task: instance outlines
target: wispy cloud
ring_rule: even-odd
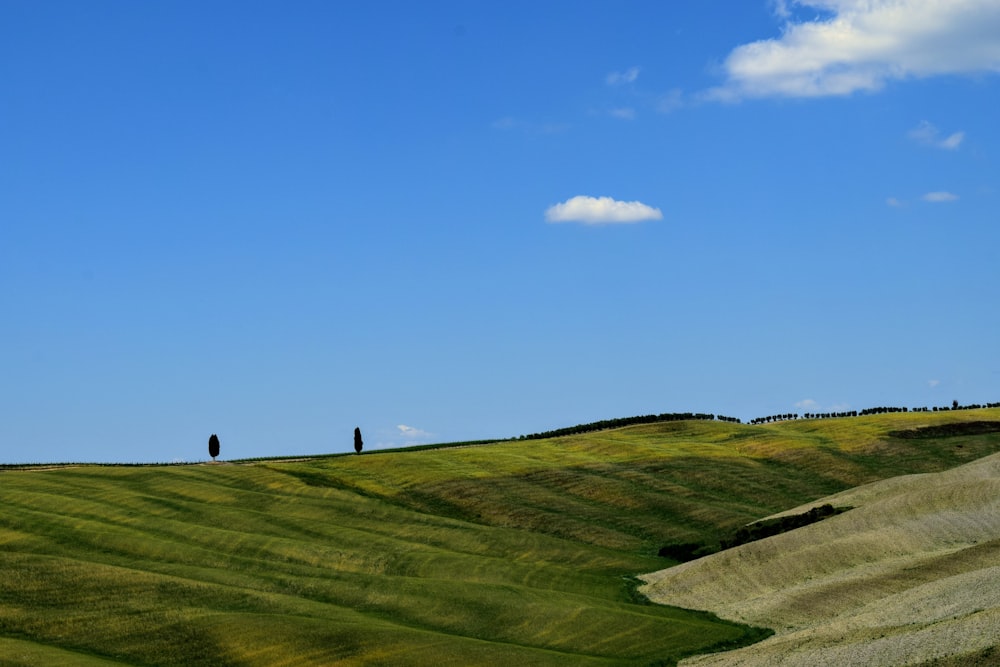
[[[964,138],[964,132],[960,131],[952,134],[937,143],[938,147],[951,150],[957,149],[963,140]]]
[[[633,67],[621,72],[612,72],[607,75],[605,79],[606,83],[613,86],[632,83],[638,78],[640,71],[640,67]]]
[[[622,108],[617,108],[613,109],[608,113],[613,117],[622,120],[632,120],[635,118],[636,114],[634,109],[630,107],[624,107]]]
[[[807,412],[815,412],[832,413],[849,411],[852,407],[846,403],[835,403],[828,406],[823,406],[815,400],[811,399],[805,399],[794,404],[794,407]]]
[[[410,426],[401,424],[396,427],[402,437],[410,440],[431,437],[432,434],[417,428]]]
[[[891,207],[897,208],[902,207],[906,204],[894,197],[888,197],[886,200],[886,204]]]
[[[606,197],[575,196],[565,202],[553,205],[546,210],[545,215],[546,220],[551,223],[574,222],[590,225],[630,223],[662,219],[663,215],[660,210],[637,201],[625,202]]]
[[[928,121],[924,120],[915,128],[908,133],[909,138],[917,142],[926,145],[948,150],[954,150],[958,148],[964,139],[964,132],[960,131],[952,133],[946,137],[942,138],[938,129]]]
[[[780,37],[744,44],[734,49],[722,64],[726,77],[724,84],[704,94],[707,99],[726,101],[764,97],[810,97],[848,95],[858,91],[877,91],[891,81],[940,75],[1000,72],[1000,1],[984,0],[774,0],[774,11],[785,23]],[[796,21],[791,10],[794,5],[822,12],[822,19]]]
[[[930,388],[934,388],[938,386],[940,384],[940,380],[934,379],[928,381],[928,385]]]
[[[771,2],[775,15],[783,19],[788,19],[792,14],[788,8],[788,0],[771,0]]]
[[[936,191],[924,194],[922,198],[924,201],[932,203],[946,203],[955,201],[959,199],[958,195],[945,191]]]
[[[659,97],[656,107],[658,112],[665,113],[669,113],[684,106],[685,103],[683,90],[677,89],[673,89]]]

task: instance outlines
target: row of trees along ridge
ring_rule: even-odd
[[[743,423],[739,418],[703,413],[682,412],[684,413],[671,413],[653,414],[605,420],[520,436],[513,440],[527,440],[559,437],[642,424],[691,420],[715,420],[732,423]],[[894,407],[882,407],[870,408],[860,411],[849,411],[822,413],[806,413],[801,416],[796,413],[789,413],[756,418],[747,423],[753,425],[799,419],[821,419],[855,417],[860,415],[881,414],[896,412],[922,412],[973,409],[988,407],[1000,407],[1000,403],[976,404],[961,406],[954,400],[952,407],[916,408]]]
[[[796,413],[782,414],[756,418],[747,423],[752,425],[804,418],[805,419],[824,419],[895,413],[916,412],[934,412],[954,410],[965,410],[1000,407],[1000,402],[982,404],[960,405],[956,399],[950,408],[946,406],[938,407],[916,407],[912,408],[900,407],[877,407],[869,408],[859,411],[854,410],[850,411],[819,413],[806,413],[801,416]]]

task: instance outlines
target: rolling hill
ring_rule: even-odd
[[[998,664],[1000,655],[1000,589],[995,584],[1000,575],[1000,453],[943,472],[901,476],[859,487],[817,501],[853,509],[812,525],[641,577],[647,583],[640,590],[661,603],[710,610],[725,618],[777,628],[777,635],[748,649],[690,659],[684,665],[825,665],[864,664],[872,667],[935,664]]]
[[[906,433],[929,426],[1000,421],[1000,409],[934,413],[909,413],[752,426],[703,421],[650,424],[557,438],[371,455],[213,465],[112,467],[92,466],[0,471],[0,664],[425,665],[672,664],[685,656],[755,642],[769,633],[699,612],[645,603],[634,591],[634,575],[661,569],[668,562],[654,556],[661,545],[674,541],[711,541],[743,524],[872,482],[906,474],[941,472],[1000,451],[1000,433],[945,431],[915,438]],[[762,615],[752,625],[778,628],[779,624]]]

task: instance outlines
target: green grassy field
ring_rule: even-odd
[[[889,436],[892,431],[963,421],[1000,421],[1000,409],[939,413],[901,414],[752,426],[713,422],[653,424],[555,439],[286,462],[179,466],[86,467],[0,472],[0,665],[114,664],[309,665],[552,665],[671,664],[683,655],[760,638],[762,633],[697,613],[644,603],[633,594],[633,576],[669,565],[654,554],[665,541],[710,540],[738,525],[868,481],[906,473],[941,470],[1000,450],[1000,433],[911,439]]]

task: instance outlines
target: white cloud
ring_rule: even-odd
[[[964,132],[961,131],[955,132],[941,140],[939,131],[934,125],[925,120],[907,134],[910,138],[922,144],[944,149],[949,150],[954,150],[958,148],[964,139]]]
[[[621,72],[612,72],[607,75],[605,80],[608,85],[620,85],[634,82],[638,77],[640,71],[640,67],[633,67]]]
[[[732,51],[722,65],[728,79],[723,85],[706,93],[705,98],[726,101],[757,97],[812,97],[850,94],[859,91],[876,91],[890,81],[939,75],[1000,72],[1000,3],[996,0],[776,0],[775,12],[785,23],[780,37],[741,45]],[[789,8],[794,5],[822,12],[822,18],[810,21],[795,21]],[[962,138],[953,136],[948,139],[960,143]]]
[[[635,117],[635,109],[628,107],[620,108],[613,109],[609,112],[612,117],[617,118],[623,120],[633,120]]]
[[[901,201],[894,197],[888,197],[886,200],[886,204],[891,207],[899,208],[904,206],[904,202]]]
[[[935,380],[930,380],[928,381],[928,385],[931,389],[936,387],[940,384],[940,380],[939,380],[933,379]]]
[[[922,199],[927,202],[934,203],[944,203],[956,201],[960,198],[952,193],[945,191],[936,191],[934,192],[930,192],[923,195]]]
[[[657,208],[651,207],[638,201],[626,202],[607,197],[574,196],[565,202],[550,206],[545,213],[546,220],[553,223],[566,222],[577,222],[585,224],[628,223],[662,219],[662,212]]]
[[[805,399],[794,404],[794,407],[805,410],[813,410],[819,407],[819,404],[815,400],[811,399]]]
[[[430,437],[432,434],[411,426],[401,424],[396,427],[402,437],[410,439],[416,439]]]

